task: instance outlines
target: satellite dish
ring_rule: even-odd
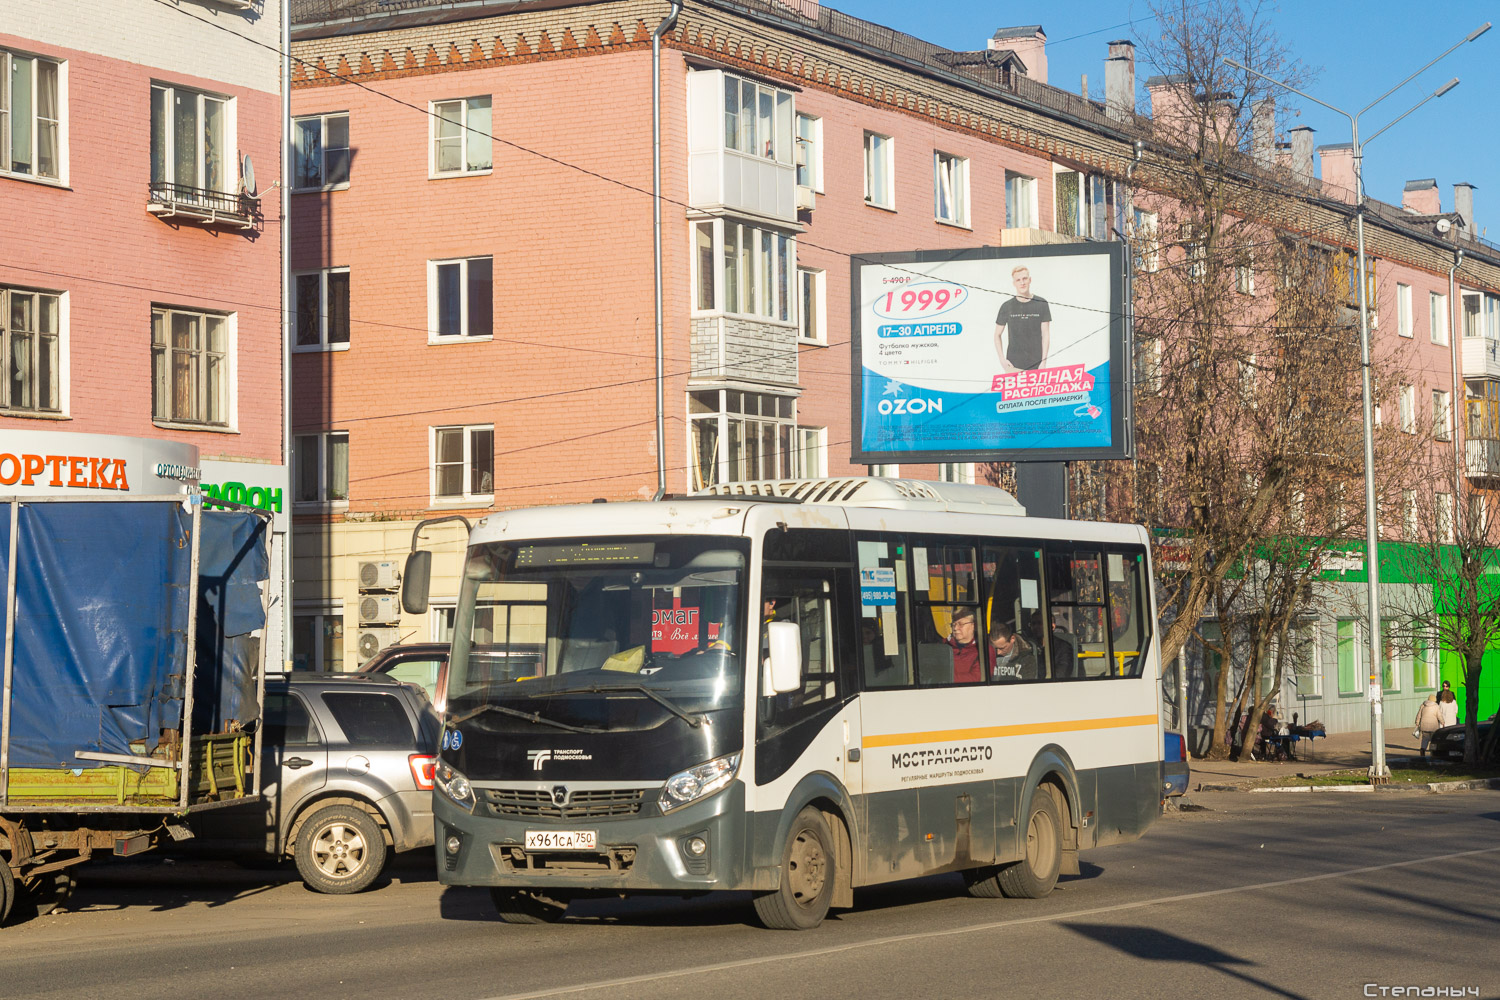
[[[256,180],[252,160],[248,154],[243,154],[241,161],[241,189],[244,194],[253,198],[257,196]]]
[[[1446,218],[1439,218],[1435,225],[1436,231],[1440,234],[1447,234],[1451,228],[1451,221]]]

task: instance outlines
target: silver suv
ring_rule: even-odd
[[[364,890],[381,874],[389,855],[433,845],[431,790],[439,723],[430,702],[420,688],[380,675],[297,672],[267,681],[264,711],[262,802],[260,809],[215,810],[205,814],[198,831],[203,839],[251,841],[274,858],[292,857],[305,884],[318,892],[342,894]]]

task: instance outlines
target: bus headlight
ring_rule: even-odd
[[[472,812],[476,804],[475,794],[468,779],[446,762],[439,760],[434,768],[434,784],[435,788],[464,810]]]
[[[667,813],[720,791],[730,783],[737,773],[740,755],[736,753],[701,764],[673,775],[665,782],[659,801],[661,812]]]

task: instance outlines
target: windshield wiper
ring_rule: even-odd
[[[626,685],[598,685],[586,687],[572,687],[556,691],[530,693],[529,697],[547,697],[575,693],[598,693],[621,692],[639,693],[654,701],[695,728],[700,727],[704,721],[703,716],[693,716],[659,692],[640,684]]]
[[[548,725],[562,730],[579,733],[594,734],[604,733],[608,730],[586,727],[580,727],[545,718],[534,712],[526,712],[489,702],[459,716],[449,716],[448,725],[455,726],[487,712],[492,711],[526,720],[536,724]]]

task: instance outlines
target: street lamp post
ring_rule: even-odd
[[[1367,555],[1366,564],[1368,615],[1369,689],[1372,758],[1369,773],[1372,784],[1390,780],[1385,759],[1381,659],[1381,620],[1378,590],[1379,570],[1377,507],[1374,475],[1373,414],[1371,375],[1371,352],[1364,230],[1365,194],[1362,179],[1362,145],[1359,132],[1359,117],[1464,44],[1475,40],[1491,27],[1490,21],[1485,23],[1359,111],[1352,114],[1227,57],[1223,59],[1225,64],[1280,87],[1347,118],[1351,127],[1355,197],[1358,298],[1360,319],[1366,536]],[[1460,82],[1454,78],[1375,132],[1365,142],[1371,141],[1428,102],[1444,95]]]

